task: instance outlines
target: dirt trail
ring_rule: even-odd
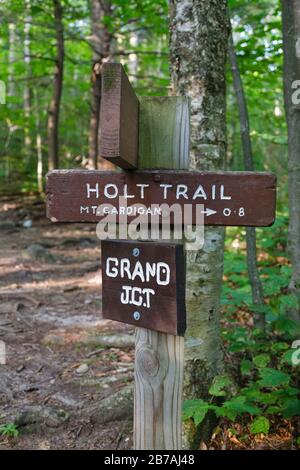
[[[130,412],[106,414],[106,401],[115,393],[125,390],[130,399],[133,376],[133,331],[128,326],[101,319],[101,280],[100,241],[96,238],[94,225],[52,224],[46,220],[44,204],[33,199],[1,198],[0,203],[0,340],[6,343],[6,365],[0,365],[0,425],[11,422],[17,423],[20,433],[17,438],[0,437],[0,449],[124,449],[132,447]]]

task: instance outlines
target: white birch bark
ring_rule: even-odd
[[[226,9],[226,0],[170,0],[171,31],[170,44],[173,94],[189,96],[191,101],[191,148],[189,170],[218,170],[224,167],[226,147],[226,134],[225,67],[229,28]],[[205,231],[205,242],[202,250],[187,252],[187,330],[185,340],[185,380],[184,393],[185,399],[206,398],[211,379],[222,370],[221,334],[220,329],[220,297],[223,267],[224,230],[220,227],[207,227]],[[190,422],[185,428],[184,444],[188,449],[199,445],[199,434]]]
[[[23,99],[24,101],[24,118],[25,123],[24,130],[24,144],[25,152],[28,162],[31,154],[31,148],[32,144],[30,132],[30,126],[31,104],[31,92],[29,79],[31,74],[30,44],[30,28],[31,24],[30,5],[30,0],[25,0],[25,11],[24,34],[24,55],[25,73],[27,80],[25,80],[24,85]]]

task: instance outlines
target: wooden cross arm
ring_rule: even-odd
[[[111,206],[119,221],[122,205],[126,202],[127,207],[137,204],[141,204],[147,208],[164,204],[171,206],[177,204],[184,212],[186,203],[192,207],[192,218],[188,223],[197,224],[196,210],[202,211],[205,225],[252,226],[271,226],[275,219],[276,197],[276,177],[270,173],[240,172],[190,172],[178,170],[153,170],[129,172],[108,172],[97,170],[54,170],[47,175],[47,215],[52,221],[69,222],[98,222],[104,217],[111,212]],[[129,223],[138,215],[126,208]],[[98,211],[99,205],[104,205],[103,211]],[[199,209],[200,204],[204,206]],[[123,203],[119,198],[123,198]]]

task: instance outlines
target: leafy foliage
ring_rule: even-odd
[[[291,359],[294,351],[292,347],[293,340],[299,333],[299,327],[288,316],[289,311],[294,305],[294,300],[288,289],[290,274],[290,266],[285,252],[284,235],[287,229],[287,219],[285,215],[278,214],[277,222],[272,229],[272,236],[268,235],[268,229],[258,230],[258,254],[261,275],[264,281],[264,287],[266,294],[266,303],[261,312],[266,315],[267,323],[266,333],[255,330],[253,323],[253,312],[258,310],[252,305],[250,288],[247,273],[245,235],[244,229],[228,229],[226,242],[223,291],[222,295],[223,313],[223,338],[227,353],[226,373],[215,377],[209,391],[212,399],[201,402],[201,412],[198,413],[198,400],[191,401],[184,414],[184,419],[193,419],[197,415],[197,422],[203,422],[208,411],[234,422],[242,419],[249,423],[250,434],[268,434],[272,427],[272,422],[277,419],[292,419],[300,416],[300,406],[298,378],[299,366],[293,365]]]
[[[19,433],[19,432],[15,424],[13,423],[8,423],[6,424],[0,425],[0,435],[10,437],[18,437]]]
[[[37,139],[41,139],[43,162],[43,174],[47,173],[47,116],[52,93],[56,49],[55,30],[52,0],[39,1],[30,0],[30,10],[26,12],[24,0],[12,0],[8,2],[0,2],[0,13],[2,20],[0,26],[0,44],[2,52],[0,64],[0,78],[6,85],[7,90],[6,105],[0,105],[0,137],[2,144],[0,152],[0,186],[26,192],[36,189],[37,163]],[[112,34],[113,60],[123,64],[138,94],[149,95],[167,95],[169,83],[168,44],[168,22],[167,18],[168,6],[166,0],[130,0],[125,2],[121,0],[112,0],[112,13],[103,19]],[[85,166],[87,162],[91,96],[92,47],[91,38],[90,2],[86,0],[61,0],[63,11],[63,21],[65,44],[64,76],[59,129],[60,159],[62,168]],[[25,25],[29,25],[29,43],[30,55],[28,60],[24,61]],[[30,116],[27,116],[24,107],[24,95],[26,88],[29,92],[30,100]],[[27,134],[31,141],[29,156],[24,145]],[[12,26],[14,35],[10,33]]]
[[[189,417],[193,419],[196,425],[198,425],[202,422],[206,415],[209,409],[215,408],[211,405],[200,399],[198,400],[187,400],[184,402],[183,411],[183,419],[188,421]]]
[[[263,416],[258,416],[260,417],[255,418],[253,422],[252,422],[250,426],[250,430],[252,434],[257,434],[261,433],[268,434],[269,432],[270,427],[270,423],[268,419]]]

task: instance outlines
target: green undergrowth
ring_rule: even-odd
[[[257,251],[259,263],[259,269],[265,296],[265,304],[259,308],[252,304],[251,293],[247,270],[245,233],[245,228],[231,228],[227,229],[222,300],[222,330],[225,354],[225,374],[216,376],[209,390],[210,400],[189,400],[184,403],[184,420],[193,419],[197,426],[203,421],[208,411],[214,412],[217,417],[223,417],[233,422],[247,422],[251,434],[271,433],[275,422],[300,416],[299,376],[300,350],[300,337],[299,326],[290,317],[290,312],[297,307],[296,298],[287,290],[291,274],[291,268],[286,252],[286,238],[288,221],[286,214],[278,214],[276,224],[272,227],[257,230]],[[266,320],[266,332],[254,328],[253,313],[264,315]],[[300,441],[295,434],[295,442]]]

